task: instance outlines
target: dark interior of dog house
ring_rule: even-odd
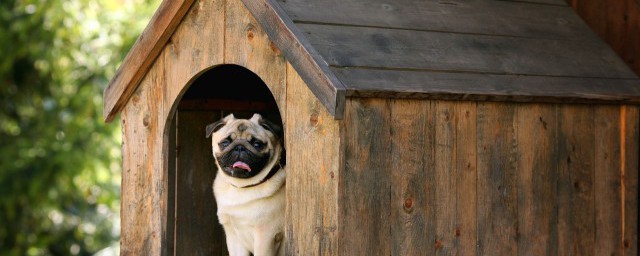
[[[168,190],[167,242],[169,255],[208,255],[227,255],[224,231],[218,221],[212,187],[217,170],[212,154],[210,138],[205,138],[205,127],[232,112],[237,118],[250,118],[255,112],[277,124],[283,125],[277,105],[269,89],[259,77],[251,71],[237,65],[221,65],[205,71],[193,81],[181,99],[173,117],[169,133]]]

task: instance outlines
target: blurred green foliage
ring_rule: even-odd
[[[158,4],[159,0],[1,0],[0,8],[0,255],[90,255],[106,247],[117,243],[119,236],[120,179],[121,175],[120,136],[118,122],[104,125],[102,113],[102,92],[126,53],[149,20]]]

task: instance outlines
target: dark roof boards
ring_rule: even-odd
[[[594,34],[563,0],[509,1],[477,0],[441,0],[437,1],[401,0],[242,0],[245,5],[318,98],[336,118],[340,118],[346,97],[394,97],[436,99],[510,101],[521,102],[640,103],[640,80],[607,45]],[[149,49],[164,45],[192,1],[164,1],[149,27],[161,27],[162,32],[147,28],[129,55],[136,55],[136,51],[148,52],[137,59],[151,63],[158,55]],[[110,120],[129,97],[146,71],[144,65],[128,64],[126,60],[105,92],[105,119]],[[126,68],[135,68],[139,75],[127,75]]]

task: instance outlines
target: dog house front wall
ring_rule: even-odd
[[[151,66],[132,96],[126,103],[121,112],[121,122],[123,137],[123,162],[121,228],[121,254],[126,255],[163,255],[171,252],[173,241],[171,226],[167,226],[167,216],[171,216],[168,209],[168,172],[170,168],[168,160],[173,153],[169,148],[170,121],[176,109],[181,96],[196,77],[205,70],[223,64],[236,64],[247,68],[257,74],[271,90],[278,104],[284,122],[286,110],[286,75],[288,71],[286,62],[238,0],[218,1],[196,1]]]

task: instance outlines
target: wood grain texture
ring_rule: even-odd
[[[638,182],[639,178],[638,173],[639,169],[640,147],[640,116],[638,106],[621,106],[621,121],[620,125],[621,131],[624,135],[621,139],[621,162],[622,166],[621,170],[622,180],[623,214],[622,218],[623,222],[623,255],[638,255]]]
[[[466,102],[436,101],[435,106],[435,141],[431,144],[435,145],[435,198],[435,215],[436,234],[435,251],[436,255],[472,255],[476,253],[477,230],[476,215],[476,182],[477,178],[476,167],[476,104],[472,102]]]
[[[168,185],[166,175],[168,143],[164,143],[169,136],[164,134],[165,112],[161,105],[155,103],[163,101],[164,94],[158,86],[162,78],[162,73],[160,68],[154,66],[124,109],[122,117],[123,139],[123,162],[121,228],[121,255],[137,255],[147,253],[155,255],[166,255],[168,230],[166,230],[167,200]]]
[[[478,103],[477,112],[477,194],[478,206],[477,210],[478,254],[483,255],[513,255],[517,253],[518,220],[517,183],[517,149],[518,143],[514,124],[517,119],[517,113],[513,104],[486,103]]]
[[[596,147],[594,157],[594,182],[593,186],[594,190],[595,218],[595,239],[598,243],[595,247],[595,255],[622,255],[622,214],[623,216],[621,189],[621,165],[621,147],[620,106],[600,106],[594,110],[594,134]]]
[[[106,122],[110,122],[115,116],[125,105],[151,67],[187,11],[195,0],[167,0],[162,2],[160,6],[141,35],[133,46],[125,58],[107,87],[104,92],[104,118]]]
[[[456,125],[456,170],[456,182],[459,189],[456,190],[456,200],[457,228],[455,233],[457,241],[455,244],[458,255],[466,255],[476,253],[478,236],[477,229],[477,194],[473,192],[477,191],[477,134],[473,131],[477,131],[477,104],[474,102],[460,102],[454,107],[457,114]]]
[[[454,0],[445,2],[412,0],[389,1],[379,0],[366,1],[360,0],[341,1],[337,0],[318,1],[306,0],[278,0],[278,2],[295,23],[315,23],[392,28],[419,31],[440,31],[452,33],[458,33],[496,35],[538,38],[573,40],[579,41],[593,38],[593,35],[576,14],[572,12],[571,8],[555,6],[531,4],[532,1],[510,1]],[[560,3],[566,5],[563,0],[545,0],[550,2]]]
[[[594,255],[594,250],[597,243],[595,239],[595,224],[594,171],[595,165],[594,161],[596,144],[594,136],[594,106],[563,105],[558,108],[558,205],[562,207],[558,208],[558,255]]]
[[[334,68],[335,72],[348,86],[347,96],[354,97],[410,98],[454,100],[499,101],[530,102],[568,103],[640,103],[640,80],[634,80],[575,78],[487,74],[467,73],[454,73],[430,71],[392,70],[345,68]]]
[[[341,81],[336,78],[321,55],[312,47],[286,14],[274,0],[261,0],[257,1],[249,0],[242,0],[246,8],[252,13],[254,18],[260,23],[269,37],[282,52],[282,53],[297,71],[314,94],[333,116],[337,119],[341,119],[343,114],[345,98],[344,92],[345,88]]]
[[[287,255],[338,255],[338,227],[340,223],[338,212],[338,188],[342,173],[342,154],[341,129],[338,121],[334,120],[312,93],[291,65],[287,65],[287,106],[295,106],[288,109],[286,119],[287,126],[285,132],[287,155],[287,183],[286,234],[287,244],[286,251]]]
[[[518,255],[557,255],[558,242],[557,215],[558,209],[566,206],[558,205],[557,178],[558,180],[556,135],[557,127],[557,105],[541,104],[517,104],[516,109],[517,145],[518,157],[517,168],[518,178],[517,182],[518,190]]]
[[[258,23],[246,9],[240,0],[226,0],[225,21],[224,19],[225,29],[224,62],[228,64],[234,64],[242,66],[250,70],[259,76],[271,91],[281,111],[281,116],[287,116],[284,112],[286,103],[286,63],[279,48],[272,42]]]
[[[176,202],[175,223],[175,255],[228,255],[223,228],[218,221],[216,203],[213,194],[212,186],[217,170],[211,151],[211,140],[204,138],[206,126],[220,119],[220,111],[216,116],[215,111],[183,111],[179,110],[176,114],[177,124],[177,148],[179,152],[176,163],[177,163],[175,179]]]
[[[445,33],[440,32],[400,30],[382,28],[305,24],[298,24],[299,29],[308,37],[310,42],[330,65],[341,67],[363,67],[387,69],[403,69],[460,72],[478,72],[482,73],[550,76],[607,78],[633,78],[637,77],[612,50],[599,40],[576,43],[540,39]]]
[[[623,60],[634,70],[636,74],[640,74],[640,44],[640,2],[633,0],[570,0],[570,5],[585,22],[620,55]]]
[[[567,2],[563,0],[525,0],[527,1],[519,0],[507,0],[505,1],[515,2],[519,2],[535,4],[542,4],[560,6],[567,6]]]
[[[199,1],[194,3],[188,13],[167,44],[160,58],[164,58],[163,67],[166,73],[163,87],[167,96],[164,106],[172,111],[176,110],[178,106],[178,101],[196,78],[206,70],[210,68],[224,63],[224,34],[225,28],[224,24],[225,0],[205,1]],[[207,33],[201,31],[206,29]]]
[[[380,152],[378,156],[371,156],[385,159],[390,165],[386,177],[378,177],[378,179],[388,179],[390,183],[390,229],[388,237],[391,248],[390,255],[417,255],[434,253],[436,247],[435,243],[436,239],[435,229],[438,221],[436,217],[437,187],[424,184],[435,184],[434,173],[437,156],[434,155],[435,143],[434,104],[429,101],[407,100],[391,101],[390,116],[390,142],[388,155],[384,156],[385,152]],[[379,230],[380,236],[385,236],[385,230]],[[385,201],[384,196],[377,200]]]
[[[389,239],[389,232],[391,228],[390,210],[391,182],[389,176],[392,166],[389,160],[391,138],[390,133],[391,125],[390,102],[383,99],[353,99],[346,102],[344,125],[345,136],[344,147],[345,170],[340,180],[340,194],[339,201],[341,206],[338,212],[341,222],[338,228],[339,255],[390,255],[395,241]]]

